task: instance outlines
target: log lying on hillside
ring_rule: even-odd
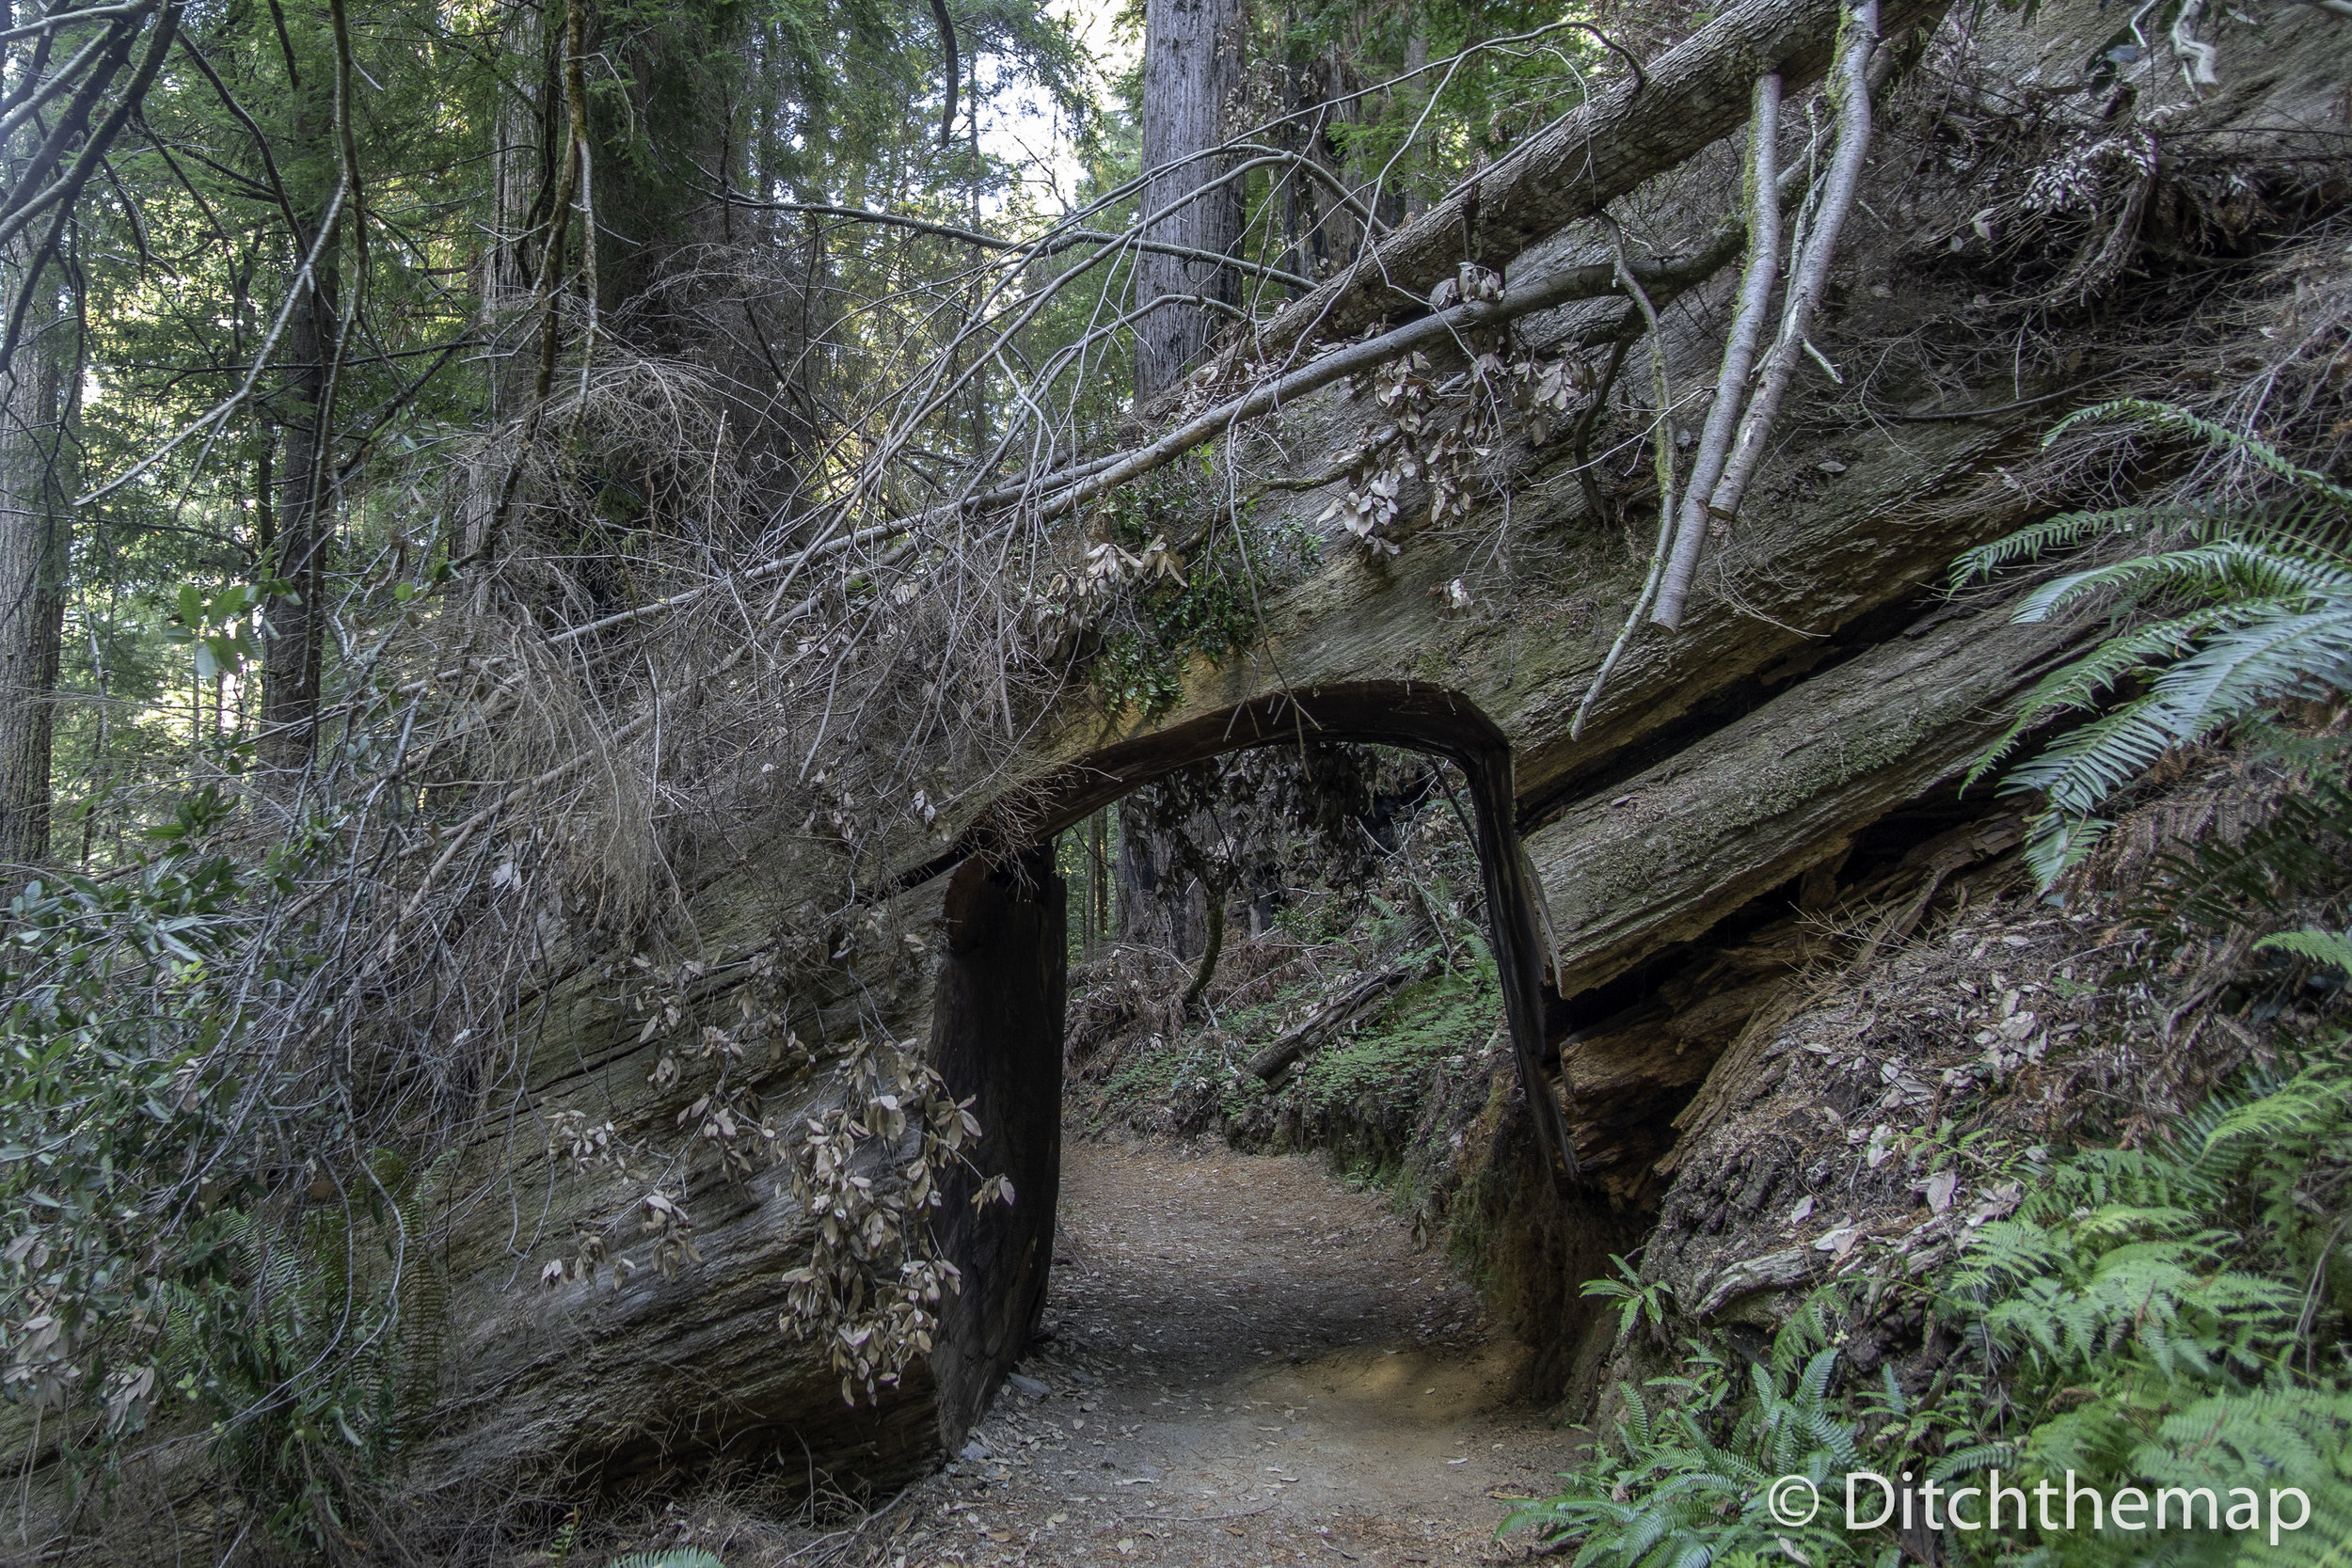
[[[1270,1082],[1301,1056],[1341,1029],[1363,1017],[1410,977],[1407,970],[1391,969],[1359,977],[1251,1056],[1246,1066],[1253,1076]]]
[[[1819,675],[1621,785],[1608,799],[1528,837],[1528,850],[1544,885],[1561,951],[1555,993],[1570,998],[1613,979],[1645,957],[1702,935],[1733,910],[1839,853],[1858,829],[1959,774],[2000,730],[2011,702],[2089,632],[2081,624],[2013,626],[2004,600],[1940,610],[1892,640]]]
[[[1953,778],[1978,755],[2015,697],[2089,632],[2083,626],[2010,626],[2005,602],[1943,610],[1902,635],[1808,681],[1527,841],[1561,942],[1554,993],[1572,1002],[1662,953],[1703,937],[1735,910],[1841,857],[1858,831]],[[1560,1048],[1571,1126],[1586,1173],[1624,1199],[1647,1188],[1649,1168],[1674,1142],[1672,1117],[1756,1011],[1772,1004],[1777,985],[1733,972],[1720,992],[1636,1007],[1569,1035]],[[1888,920],[1915,922],[1926,893],[1979,854],[1973,835],[1950,856],[1911,868]],[[1804,943],[1747,967],[1758,974],[1788,974],[1808,957]]]

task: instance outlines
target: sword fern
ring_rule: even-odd
[[[2221,734],[2288,700],[2324,698],[2352,684],[2352,489],[2289,461],[2269,445],[2168,405],[2127,400],[2083,410],[2053,429],[2051,441],[2077,424],[2126,420],[2149,430],[2186,436],[2250,461],[2281,495],[2265,507],[2140,506],[2075,513],[2031,526],[1962,556],[1952,570],[1955,589],[2063,547],[2119,534],[2166,535],[2172,546],[2068,573],[2036,589],[2020,603],[2013,619],[2034,624],[2104,601],[2123,629],[2046,676],[2029,692],[2012,722],[1969,770],[1970,784],[1997,768],[2035,729],[2074,715],[2090,715],[2008,774],[2001,793],[2038,793],[2043,800],[2026,847],[2029,863],[2046,886],[2090,851],[2107,825],[2099,809],[2169,751]]]

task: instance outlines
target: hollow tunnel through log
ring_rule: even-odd
[[[931,1057],[958,1100],[970,1097],[985,1130],[977,1169],[949,1190],[945,1254],[963,1274],[963,1289],[945,1314],[932,1359],[941,1436],[951,1453],[1025,1348],[1044,1309],[1058,1186],[1068,898],[1050,854],[1054,835],[1129,792],[1178,768],[1248,748],[1315,741],[1385,745],[1442,758],[1460,768],[1469,786],[1486,909],[1529,1136],[1564,1206],[1577,1184],[1577,1167],[1561,1099],[1573,1089],[1548,1075],[1539,896],[1516,829],[1510,747],[1500,729],[1465,697],[1428,684],[1383,681],[1280,693],[1115,743],[1018,791],[927,869],[931,876],[953,870],[946,900],[947,942],[932,1008]],[[965,1198],[973,1183],[996,1174],[1013,1183],[1015,1204],[975,1212]]]

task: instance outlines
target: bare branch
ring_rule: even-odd
[[[1655,174],[1674,166],[1736,129],[1747,116],[1750,88],[1758,70],[1777,70],[1786,89],[1802,90],[1820,79],[1835,57],[1840,13],[1839,0],[1742,0],[1651,64],[1642,91],[1623,81],[1608,87],[1477,177],[1480,243],[1487,264],[1497,264],[1569,223],[1594,214]],[[1289,354],[1310,339],[1346,336],[1399,309],[1419,310],[1428,291],[1457,265],[1468,183],[1368,251],[1354,267],[1282,311],[1244,353],[1261,359]],[[1940,17],[1949,0],[1891,0],[1886,24],[1901,30]]]
[[[1763,321],[1777,275],[1780,235],[1776,158],[1781,84],[1778,75],[1767,72],[1756,84],[1745,179],[1749,199],[1748,259],[1734,320],[1728,333],[1714,398],[1699,442],[1677,526],[1673,553],[1652,615],[1658,626],[1677,628],[1708,525],[1709,502],[1725,466],[1746,397]]]
[[[1853,203],[1869,148],[1873,119],[1867,71],[1880,37],[1877,0],[1855,0],[1846,40],[1845,56],[1836,86],[1840,135],[1819,209],[1802,239],[1802,251],[1792,273],[1778,337],[1765,356],[1756,391],[1743,418],[1736,446],[1707,508],[1717,516],[1733,517],[1759,465],[1782,400],[1800,356],[1807,351],[1806,334],[1827,284],[1840,230]]]

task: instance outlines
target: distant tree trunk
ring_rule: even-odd
[[[1289,53],[1282,72],[1284,121],[1273,131],[1272,141],[1327,172],[1333,183],[1344,184],[1342,162],[1333,150],[1327,129],[1336,112],[1328,104],[1334,94],[1329,62],[1318,52],[1306,48],[1302,34],[1285,15],[1279,28]],[[1289,269],[1304,278],[1320,279],[1354,255],[1359,240],[1357,218],[1321,182],[1299,169],[1289,169],[1279,178]],[[1288,292],[1295,298],[1309,292],[1293,285]]]
[[[497,101],[496,135],[490,154],[489,226],[480,254],[478,314],[485,338],[503,339],[508,350],[523,340],[513,319],[527,307],[533,293],[536,263],[527,238],[548,217],[544,208],[555,185],[555,159],[561,135],[561,61],[555,44],[562,29],[548,30],[540,7],[507,1],[498,11],[505,48],[516,58],[536,58],[539,73],[519,70]],[[529,355],[510,351],[492,357],[486,385],[492,420],[513,418],[527,405],[531,385]],[[485,540],[469,537],[463,545],[468,552],[480,548]]]
[[[1148,182],[1143,198],[1147,239],[1221,255],[1232,253],[1242,233],[1243,198],[1237,183],[1187,200],[1227,166],[1224,159],[1188,156],[1218,145],[1224,102],[1239,81],[1240,0],[1147,0],[1142,106],[1142,164],[1147,170],[1188,159]],[[1137,324],[1136,392],[1139,402],[1153,399],[1178,384],[1202,353],[1212,336],[1213,313],[1198,306],[1172,305],[1152,311]],[[1231,304],[1238,301],[1238,277],[1228,268],[1179,256],[1146,254],[1136,260],[1137,305],[1171,295],[1199,295]]]
[[[335,263],[336,239],[328,237],[306,298],[296,304],[287,334],[287,382],[278,414],[285,440],[274,515],[275,546],[267,570],[291,586],[291,596],[274,601],[268,613],[269,633],[263,646],[262,756],[276,768],[300,768],[310,757],[321,691],[326,622],[325,585],[333,532],[334,510],[330,455],[334,388],[332,360],[338,337],[339,269]],[[307,253],[314,234],[295,235],[297,252]]]
[[[52,272],[46,297],[37,297],[0,393],[0,863],[37,863],[46,858],[50,846],[54,695],[59,666],[70,520],[70,487],[61,472],[68,381],[61,365],[63,326],[56,308]]]
[[[1205,946],[1206,905],[1196,879],[1184,869],[1170,833],[1153,825],[1152,813],[1132,796],[1118,804],[1120,829],[1118,865],[1120,937],[1122,941],[1158,948],[1183,960],[1197,957]]]
[[[1428,208],[1426,177],[1419,167],[1419,158],[1409,159],[1399,168],[1404,186],[1400,193],[1401,214],[1406,221],[1418,217]],[[1419,71],[1429,63],[1429,46],[1426,17],[1416,17],[1407,39],[1403,61],[1406,71]],[[1406,85],[1399,106],[1407,121],[1420,113],[1431,98],[1432,78],[1416,75]]]
[[[1230,889],[1217,885],[1205,885],[1205,927],[1203,947],[1195,975],[1183,998],[1181,1012],[1189,1017],[1202,999],[1214,976],[1223,948]]]

